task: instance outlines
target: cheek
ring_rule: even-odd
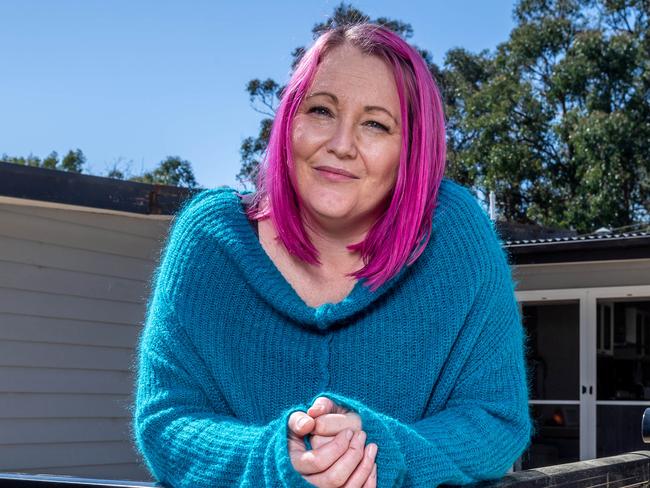
[[[321,145],[324,138],[323,130],[318,130],[301,116],[296,116],[293,123],[291,140],[293,153],[295,158],[306,158],[312,155],[318,148]]]
[[[402,148],[402,139],[400,136],[397,143],[393,145],[392,152],[392,156],[390,160],[390,165],[389,163],[391,179],[393,186],[396,181],[399,168],[400,160],[400,156]]]
[[[389,169],[387,171],[385,178],[385,190],[390,193],[394,188],[396,183],[399,163],[397,160],[395,163],[390,165]]]
[[[384,187],[388,187],[392,188],[396,181],[398,172],[401,146],[393,144],[379,148],[372,160],[377,161],[373,171],[376,184]]]
[[[295,122],[292,129],[292,135],[291,139],[292,149],[294,157],[298,157],[304,152],[303,145],[304,147],[305,137],[304,130],[301,124]]]

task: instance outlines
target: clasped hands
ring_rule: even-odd
[[[288,421],[288,448],[293,467],[309,482],[320,488],[344,487],[349,488],[376,488],[377,476],[377,467],[375,461],[377,445],[373,443],[365,445],[366,434],[362,429],[362,421],[358,414],[338,405],[327,397],[318,397],[306,412],[298,411],[291,414]],[[311,433],[310,441],[312,449],[306,450],[303,437]]]

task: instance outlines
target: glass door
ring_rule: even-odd
[[[596,457],[612,456],[631,451],[649,449],[641,440],[641,421],[644,410],[650,406],[650,297],[640,298],[599,298],[595,300],[596,312]]]
[[[546,300],[540,301],[524,301],[520,303],[523,324],[528,338],[526,359],[529,378],[531,415],[536,427],[536,432],[531,441],[531,445],[518,462],[518,469],[529,469],[581,460],[581,405],[580,322],[581,299],[563,300]]]
[[[526,358],[529,378],[530,411],[536,428],[530,447],[517,462],[516,469],[526,469],[621,454],[626,452],[649,449],[641,440],[641,420],[644,410],[650,407],[650,285],[516,292],[524,327],[528,338]]]

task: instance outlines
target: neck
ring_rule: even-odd
[[[359,242],[365,237],[365,233],[361,235],[352,236],[343,238],[337,235],[332,235],[305,227],[308,235],[311,241],[318,251],[321,264],[320,266],[312,266],[308,265],[316,274],[324,276],[339,275],[341,276],[358,270],[363,264],[359,252],[347,249],[348,245]]]
[[[303,224],[309,238],[319,253],[320,266],[306,265],[310,274],[323,279],[342,277],[363,267],[363,262],[359,252],[349,250],[346,246],[360,242],[365,238],[370,227],[357,224],[349,225],[343,225],[339,222],[324,222],[313,219],[306,221],[303,217]]]

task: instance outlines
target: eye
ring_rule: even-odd
[[[389,132],[389,128],[382,124],[376,121],[368,121],[367,124],[372,124],[371,126],[383,131],[388,132]]]
[[[316,113],[326,115],[331,115],[331,112],[326,107],[320,106],[314,106],[308,110],[308,113]]]

